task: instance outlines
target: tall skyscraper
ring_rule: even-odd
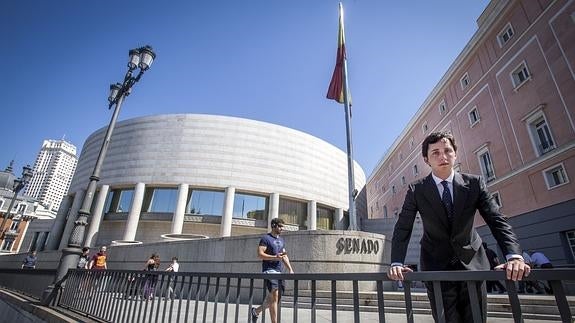
[[[64,140],[44,140],[34,165],[33,170],[34,174],[29,184],[26,189],[26,195],[36,198],[42,204],[50,210],[58,210],[61,202],[67,192],[77,164],[76,147],[72,144]]]

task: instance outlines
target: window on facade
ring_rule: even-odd
[[[403,177],[402,175],[401,180],[402,185],[405,185],[406,184],[406,180],[404,175]]]
[[[426,134],[428,130],[428,127],[427,123],[424,123],[422,126],[422,130],[424,134]]]
[[[376,210],[379,211],[379,203],[380,202],[376,201]]]
[[[441,102],[439,105],[439,109],[440,115],[443,115],[446,111],[447,107],[446,109],[446,105],[445,102]]]
[[[395,185],[392,185],[392,193],[395,194],[396,193],[396,189]]]
[[[174,188],[166,188],[148,187],[145,189],[144,198],[142,204],[142,212],[159,212],[170,213],[174,212],[177,202],[178,194],[178,190]]]
[[[550,189],[555,187],[560,186],[569,182],[567,175],[563,166],[563,164],[559,164],[559,165],[554,166],[544,171],[544,175],[547,185],[548,188]]]
[[[289,224],[294,224],[304,228],[307,218],[307,203],[299,201],[284,199],[280,197],[279,206],[279,216],[277,217],[284,219],[285,222]]]
[[[400,163],[403,159],[403,154],[401,151],[399,155]]]
[[[20,223],[20,221],[18,220],[13,220],[10,226],[9,230],[14,231],[16,231],[17,230]]]
[[[116,189],[109,192],[106,203],[106,208],[107,212],[118,213],[125,213],[129,212],[131,205],[133,197],[134,189]]]
[[[194,189],[189,192],[188,203],[186,207],[186,214],[198,215],[221,216],[223,215],[223,207],[224,203],[225,193],[220,191],[198,190]]]
[[[482,174],[487,182],[488,181],[495,179],[494,169],[491,157],[489,151],[485,149],[478,153],[478,156],[481,169]]]
[[[571,230],[573,231],[569,231],[565,232],[567,240],[569,244],[570,249],[573,257],[575,260],[575,230]]]
[[[262,220],[267,219],[267,197],[237,193],[236,193],[234,198],[233,217],[236,218],[248,218]]]
[[[528,124],[529,129],[533,143],[536,148],[536,151],[539,156],[549,152],[555,148],[554,140],[553,140],[550,129],[544,116],[542,113],[537,113],[534,117]]]
[[[530,79],[530,73],[525,62],[522,62],[511,74],[512,81],[515,89],[522,85]]]
[[[511,39],[514,34],[513,28],[512,27],[510,23],[508,23],[505,27],[499,34],[497,38],[498,38],[498,42],[500,46],[501,47],[502,47]]]
[[[323,207],[317,207],[317,229],[324,230],[329,230],[333,229],[333,226],[334,210]]]
[[[385,204],[383,208],[384,218],[387,218],[388,216],[388,212],[387,207]]]
[[[27,205],[25,204],[20,204],[18,205],[18,209],[17,213],[20,214],[24,214],[27,208]]]
[[[411,150],[412,149],[414,145],[414,140],[412,137],[409,142],[409,146]]]
[[[417,165],[413,165],[413,174],[414,176],[418,176],[419,174],[418,167]]]
[[[502,204],[499,192],[495,192],[491,194],[494,201],[497,206],[500,207],[502,206]]]
[[[0,200],[0,210],[2,208],[4,204],[4,200]]]
[[[14,240],[9,239],[5,239],[2,243],[0,250],[5,251],[11,251],[13,244]]]
[[[461,88],[465,90],[470,83],[469,77],[467,73],[460,79]]]
[[[478,111],[476,107],[475,107],[471,109],[471,110],[468,114],[470,125],[472,127],[480,121],[480,116]]]

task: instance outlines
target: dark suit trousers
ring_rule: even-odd
[[[473,318],[472,313],[468,289],[467,282],[441,282],[441,288],[444,311],[445,317],[445,321],[449,323],[466,323],[473,322]],[[487,307],[485,282],[477,285],[477,294],[479,298],[482,317],[482,321],[486,322]],[[434,290],[432,282],[425,282],[427,293],[431,303],[432,314],[436,323],[438,320],[438,315],[435,303]],[[465,268],[460,264],[456,264],[445,270],[465,270]]]

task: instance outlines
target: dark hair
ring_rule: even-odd
[[[91,250],[87,247],[83,247],[82,250],[82,252],[85,252]]]
[[[283,219],[279,218],[275,218],[271,220],[270,224],[272,228],[274,228],[278,226],[279,225],[284,225],[285,223],[285,221]]]
[[[432,144],[436,143],[445,138],[449,140],[455,152],[457,152],[457,147],[455,142],[455,138],[453,136],[450,132],[434,132],[427,136],[424,140],[422,144],[422,154],[424,158],[428,158],[428,153],[429,145]]]

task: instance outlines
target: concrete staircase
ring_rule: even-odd
[[[561,321],[558,309],[553,295],[519,295],[523,319],[542,320]],[[488,317],[509,318],[513,318],[507,294],[488,294]],[[385,313],[405,313],[405,304],[403,292],[384,292]],[[418,291],[412,292],[412,306],[415,314],[420,314],[431,315],[431,310],[429,300],[425,292]],[[376,292],[361,292],[359,296],[360,311],[373,312],[378,312],[377,301],[377,296]],[[353,311],[353,292],[341,291],[337,293],[337,309],[341,311]],[[316,309],[327,310],[331,310],[331,291],[316,291]],[[298,307],[304,309],[309,309],[311,306],[311,291],[306,290],[300,291],[298,301]],[[288,292],[282,298],[282,307],[293,307],[293,295]],[[568,300],[571,309],[571,313],[575,314],[575,296],[568,296]]]

